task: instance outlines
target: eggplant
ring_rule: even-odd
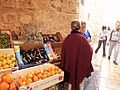
[[[21,59],[23,60],[24,64],[28,64],[28,60],[27,62],[26,58]]]
[[[27,51],[22,50],[22,54],[21,52],[22,55],[21,55],[23,59],[23,61],[25,64],[34,63],[43,63],[48,61],[48,58],[46,53],[43,47],[41,48],[33,48]]]

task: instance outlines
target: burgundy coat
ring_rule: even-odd
[[[62,50],[62,56],[61,67],[66,71],[64,72],[68,72],[68,76],[64,78],[68,78],[69,76],[69,78],[68,82],[72,84],[72,90],[79,90],[79,85],[83,80],[84,78],[89,76],[93,70],[92,63],[91,65],[92,55],[92,49],[87,41],[84,36],[79,33],[80,32],[75,31],[73,32],[72,30],[72,33],[68,35],[65,39],[63,43]]]

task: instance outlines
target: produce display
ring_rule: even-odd
[[[59,43],[60,41],[62,44],[62,39],[60,33],[61,32],[59,32],[55,34],[42,35],[42,33],[37,30],[36,26],[27,24],[23,26],[23,38],[25,39],[19,39],[21,40],[25,40],[23,46],[22,45],[19,45],[19,50],[16,52],[14,48],[10,48],[14,46],[13,45],[11,39],[18,40],[18,37],[17,37],[15,32],[12,32],[12,36],[10,31],[9,30],[10,34],[6,32],[8,30],[1,32],[0,33],[0,50],[1,48],[0,55],[0,90],[23,90],[23,89],[25,90],[29,88],[29,90],[42,90],[49,87],[59,83],[60,82],[62,82],[64,77],[64,72],[57,66],[54,65],[56,64],[45,63],[49,61],[49,60],[53,61],[49,58],[52,57],[56,59],[55,61],[59,61],[61,59],[61,48],[58,46],[61,46]],[[52,44],[47,42],[58,43],[58,45],[56,45],[52,47]],[[46,51],[44,47],[44,44],[48,44],[47,51]],[[23,64],[18,64],[21,59],[22,63]],[[51,52],[47,53],[48,49]],[[24,45],[27,43],[29,45]],[[39,44],[37,45],[32,45],[34,44]],[[17,70],[18,68],[19,65],[19,70]],[[17,57],[18,54],[18,59]],[[22,69],[25,68],[27,69]],[[16,54],[16,58],[15,56]],[[58,58],[59,60],[57,60]],[[43,47],[40,47],[41,46]],[[41,48],[38,48],[39,47]],[[19,59],[20,57],[20,60]],[[19,60],[16,60],[17,59]],[[43,64],[44,63],[46,64]],[[34,66],[36,67],[33,67]]]
[[[31,83],[45,79],[56,74],[60,74],[62,71],[59,67],[55,66],[51,66],[53,67],[48,67],[44,68],[40,69],[42,68],[36,69],[38,70],[28,72],[21,76],[18,76],[18,78],[16,78],[17,83],[21,86],[24,86]]]
[[[12,68],[17,66],[17,62],[16,58],[12,55],[6,54],[0,54],[0,70],[7,69],[8,68]]]
[[[55,54],[57,57],[57,59],[61,59],[61,48],[56,48],[53,50]]]
[[[37,32],[33,32],[32,30],[32,32],[28,34],[29,35],[25,37],[28,37],[26,39],[26,43],[43,43],[43,40],[41,34]]]
[[[3,35],[0,31],[0,47],[1,49],[6,48],[11,48],[11,46],[10,35],[6,33],[4,34]]]
[[[10,72],[6,71],[8,72],[4,72],[4,73],[0,75],[0,90],[17,90],[16,87],[14,80],[14,77]]]
[[[27,51],[23,50],[19,51],[21,52],[21,56],[24,63],[25,64],[29,64],[33,63],[36,64],[40,63],[44,63],[48,61],[48,57],[44,49],[45,48],[33,48]]]
[[[54,35],[50,34],[52,35],[45,36],[43,37],[44,43],[49,42],[59,42],[60,40],[60,38],[58,36]]]
[[[36,25],[30,24],[25,24],[22,29],[24,30],[22,30],[23,32],[23,38],[24,36],[23,40],[25,40],[25,43],[34,43],[43,44],[43,39],[41,34],[40,34],[38,29]],[[21,33],[22,33],[22,32],[21,31]]]

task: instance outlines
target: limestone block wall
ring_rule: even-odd
[[[38,31],[42,31],[44,33],[50,33],[61,32],[62,36],[65,37],[70,31],[70,24],[71,20],[80,18],[79,17],[79,0],[0,0],[0,29],[10,29],[18,34],[22,31],[24,32],[24,30],[23,26],[27,24],[31,25],[36,27]]]

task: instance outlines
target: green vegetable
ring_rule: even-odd
[[[10,35],[6,33],[5,34],[1,34],[0,32],[0,48],[2,49],[7,48],[11,48],[11,46]]]

